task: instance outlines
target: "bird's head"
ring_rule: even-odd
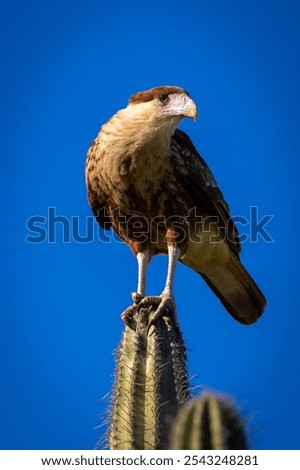
[[[134,115],[145,119],[151,123],[153,130],[169,128],[173,133],[180,120],[186,117],[191,118],[195,120],[197,116],[197,109],[194,101],[190,98],[188,93],[182,88],[174,86],[159,86],[146,91],[139,92],[131,96],[127,108]]]

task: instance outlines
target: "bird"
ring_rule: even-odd
[[[88,200],[94,215],[102,228],[111,229],[128,245],[136,257],[138,265],[137,291],[132,294],[133,304],[124,311],[122,318],[126,323],[139,308],[153,304],[156,308],[155,319],[176,307],[173,291],[176,266],[179,261],[201,276],[233,318],[242,324],[249,325],[257,321],[264,311],[266,300],[262,292],[240,260],[241,245],[237,228],[231,216],[229,207],[208,165],[198,152],[188,135],[177,127],[183,118],[197,119],[197,106],[186,90],[178,86],[165,85],[134,93],[129,99],[127,106],[117,112],[104,124],[87,152],[86,167],[86,183]],[[146,296],[146,276],[149,263],[153,256],[163,254],[168,255],[168,265],[164,289],[160,296]]]

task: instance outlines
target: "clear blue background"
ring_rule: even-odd
[[[48,207],[55,207],[58,215],[80,216],[80,230],[84,236],[86,217],[91,214],[86,198],[84,178],[85,155],[101,124],[125,104],[132,93],[158,85],[174,84],[186,88],[199,106],[199,117],[196,123],[187,120],[181,124],[212,168],[234,214],[248,217],[250,205],[258,206],[260,215],[275,215],[266,228],[275,242],[267,243],[261,238],[255,243],[245,242],[241,259],[262,288],[268,300],[265,316],[255,326],[245,327],[233,321],[199,276],[183,266],[178,267],[175,291],[181,326],[189,351],[190,372],[194,385],[226,393],[233,398],[247,421],[251,445],[255,449],[299,449],[300,391],[299,356],[299,180],[299,2],[278,0],[125,1],[65,0],[59,1],[11,0],[0,5],[1,63],[1,350],[1,398],[0,447],[9,449],[92,449],[105,430],[100,425],[107,413],[108,401],[102,398],[112,389],[114,355],[123,327],[119,314],[131,303],[130,292],[136,288],[136,262],[129,249],[120,243],[63,243],[62,226],[58,224],[55,243],[30,244],[24,240],[30,233],[26,227],[27,220],[34,215],[47,216]],[[149,272],[148,293],[159,294],[165,281],[166,257],[158,257],[152,262]]]

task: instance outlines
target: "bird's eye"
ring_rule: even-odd
[[[169,102],[169,95],[167,94],[160,94],[158,98],[160,102],[161,103],[165,105],[166,104]]]

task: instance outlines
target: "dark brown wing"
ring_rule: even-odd
[[[186,192],[196,205],[201,208],[205,206],[209,215],[218,217],[220,231],[225,234],[229,245],[237,257],[241,249],[237,228],[230,217],[230,212],[229,207],[210,169],[204,160],[197,151],[189,137],[182,131],[177,129],[174,134],[171,141],[171,157],[174,164],[174,170]]]
[[[205,272],[199,272],[209,286],[217,296],[227,310],[235,319],[244,324],[254,323],[261,315],[265,307],[266,301],[261,291],[239,260],[240,244],[236,227],[230,217],[229,208],[222,194],[210,169],[197,151],[189,138],[184,132],[177,130],[174,135],[171,144],[171,157],[174,164],[174,170],[181,185],[187,196],[201,210],[204,206],[206,214],[217,216],[219,221],[219,229],[225,234],[227,242],[231,249],[229,259],[226,263],[218,263],[214,259],[206,263]],[[183,259],[184,264],[190,265]],[[194,270],[195,262],[192,267]]]

